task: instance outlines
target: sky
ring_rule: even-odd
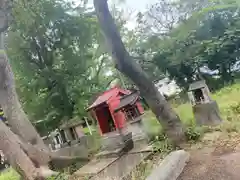
[[[158,1],[159,0],[122,0],[126,2],[122,4],[124,4],[123,7],[123,8],[127,8],[125,9],[130,8],[131,10],[138,11],[142,11],[146,10],[146,7]],[[122,1],[120,0],[108,0],[109,3],[118,1]],[[91,4],[92,4],[92,1],[94,0],[88,0],[88,3]],[[76,2],[78,1],[76,0],[75,0]]]
[[[124,6],[127,8],[129,8],[135,11],[135,10],[138,11],[142,11],[142,12],[146,10],[146,6],[147,7],[150,5],[155,3],[156,2],[158,1],[156,0],[125,0],[126,2],[126,4]]]
[[[136,26],[136,14],[139,12],[145,12],[148,8],[149,7],[153,4],[157,2],[159,0],[125,0],[125,2],[120,5],[121,8],[127,12],[131,12],[131,16],[129,18],[129,22],[128,20],[127,27],[130,29],[134,29]],[[110,3],[110,0],[109,1]]]
[[[143,12],[147,10],[147,7],[150,7],[150,5],[155,3],[159,0],[122,0],[125,3],[118,3],[120,8],[127,12],[127,13],[131,12],[131,16],[127,25],[127,26],[129,29],[133,29],[135,26],[136,25],[135,20],[135,15],[139,12]],[[115,2],[120,2],[121,0],[108,0],[108,3]],[[93,6],[93,0],[88,0],[88,4],[91,6]],[[77,3],[79,1],[77,0],[73,0]]]

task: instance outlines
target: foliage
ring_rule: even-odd
[[[0,174],[0,180],[19,180],[20,178],[18,174],[12,169],[8,169],[4,171]]]
[[[51,0],[41,0],[39,1],[32,1],[28,3],[21,1],[16,2],[13,14],[13,22],[8,33],[8,53],[16,77],[18,94],[19,94],[24,108],[31,120],[39,125],[39,129],[46,132],[55,128],[64,120],[67,120],[75,116],[86,116],[85,108],[87,107],[89,99],[98,92],[106,89],[114,78],[107,75],[109,67],[108,58],[99,47],[98,44],[101,37],[95,17],[88,10],[84,3],[75,8],[69,3],[59,0],[49,1]]]
[[[199,140],[200,136],[201,138],[201,133],[200,129],[198,129],[194,127],[188,127],[185,132],[185,134],[187,138],[188,141],[195,141]]]
[[[163,153],[167,153],[171,152],[174,148],[168,138],[164,135],[158,135],[160,136],[156,136],[152,143],[153,150],[156,152]]]
[[[187,88],[190,82],[203,78],[207,80],[213,90],[221,88],[225,84],[234,82],[234,77],[239,68],[239,21],[239,1],[220,1],[216,0],[212,1],[195,1],[181,0],[172,2],[161,0],[149,8],[149,10],[144,14],[140,14],[138,18],[139,25],[142,29],[142,33],[145,34],[146,40],[143,44],[145,44],[144,50],[150,52],[154,56],[150,62],[159,68],[161,72],[176,80],[179,85],[184,88]],[[157,26],[153,26],[153,24],[157,24]]]
[[[46,180],[68,180],[69,178],[69,176],[63,173],[60,173],[59,175],[51,177],[50,177]]]

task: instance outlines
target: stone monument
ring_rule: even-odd
[[[204,80],[200,80],[202,81],[197,81],[191,84],[190,83],[189,89],[188,96],[190,100],[192,107],[194,116],[196,120],[197,125],[217,125],[221,123],[222,121],[217,103],[215,102],[217,101],[212,100],[210,96],[210,92],[209,89]]]

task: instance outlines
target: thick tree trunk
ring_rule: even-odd
[[[40,136],[37,132],[36,130],[28,119],[22,108],[17,95],[15,88],[14,76],[11,69],[9,62],[6,55],[3,50],[1,50],[0,55],[0,104],[3,108],[4,112],[6,116],[10,127],[12,131],[16,134],[24,141],[29,142],[34,145],[36,145],[40,148],[44,149],[48,149],[47,148],[44,143]]]
[[[119,33],[112,17],[109,11],[108,7],[107,0],[94,0],[94,5],[96,13],[104,35],[108,44],[108,46],[116,63],[116,68],[132,80],[138,87],[142,95],[146,100],[152,110],[161,124],[167,134],[175,143],[179,143],[185,139],[184,133],[184,129],[180,120],[178,116],[170,106],[164,98],[158,91],[155,86],[150,80],[147,75],[142,69],[139,64],[138,64],[131,58],[124,45],[122,41]]]
[[[33,180],[40,179],[42,180],[50,176],[54,175],[58,174],[57,173],[51,170],[46,166],[40,166],[42,160],[44,163],[43,164],[47,161],[53,161],[56,159],[60,159],[65,161],[63,162],[69,161],[69,157],[56,157],[52,154],[47,151],[43,150],[42,151],[32,145],[31,144],[22,142],[17,135],[12,132],[1,120],[0,123],[0,148],[10,164],[23,178],[25,180]]]
[[[10,130],[1,120],[0,123],[0,149],[1,149],[11,165],[25,180],[35,180],[38,176],[38,170],[27,155],[25,154],[20,145],[19,142],[20,141],[16,135],[10,131]]]

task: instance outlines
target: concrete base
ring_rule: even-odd
[[[75,176],[79,178],[85,178],[86,176],[91,177],[91,176],[95,176],[110,165],[118,159],[119,158],[107,158],[105,159],[95,159],[90,162],[86,165],[84,166],[74,173],[74,177]]]
[[[130,132],[132,133],[132,138],[134,142],[141,140],[147,139],[147,135],[145,131],[144,130],[143,126],[142,121],[143,120],[140,119],[130,122],[129,123],[122,131],[125,133]]]
[[[115,161],[110,165],[106,168],[104,169],[98,174],[90,179],[91,180],[120,180],[124,179],[124,177],[128,176],[136,167],[148,157],[151,153],[152,152],[143,152],[145,153],[140,153],[126,154],[121,157]]]
[[[109,180],[107,179],[115,180],[119,180],[129,175],[130,172],[135,168],[145,159],[151,154],[152,154],[152,150],[151,146],[142,145],[142,147],[138,147],[131,150],[127,153],[120,157],[95,159],[90,162],[86,165],[74,173],[73,177],[78,178],[82,177],[83,179],[86,175],[88,177],[92,177],[91,180]]]
[[[123,143],[125,144],[121,147],[117,149],[113,150],[108,150],[110,149],[102,151],[95,156],[98,158],[104,158],[119,157],[133,149],[134,145],[132,140],[129,140]]]
[[[65,147],[57,150],[55,151],[53,151],[56,155],[61,156],[68,156],[77,157],[88,158],[89,153],[89,149],[85,146],[82,144],[75,144],[77,145]]]
[[[200,125],[218,125],[222,122],[222,118],[221,120],[219,109],[217,104],[216,101],[210,101],[212,102],[202,104],[198,104],[194,106],[193,107],[193,111],[196,121],[197,124]]]
[[[182,172],[186,164],[189,160],[190,156],[191,155],[183,150],[179,150],[181,151],[176,151],[169,154],[160,164],[156,169],[154,169],[150,175],[151,176],[148,176],[146,180],[176,180]]]
[[[102,151],[116,151],[117,149],[121,149],[125,147],[131,142],[132,142],[132,134],[127,132],[125,133],[120,133],[116,131],[115,132],[111,132],[103,135],[102,140],[102,148],[101,146]]]

